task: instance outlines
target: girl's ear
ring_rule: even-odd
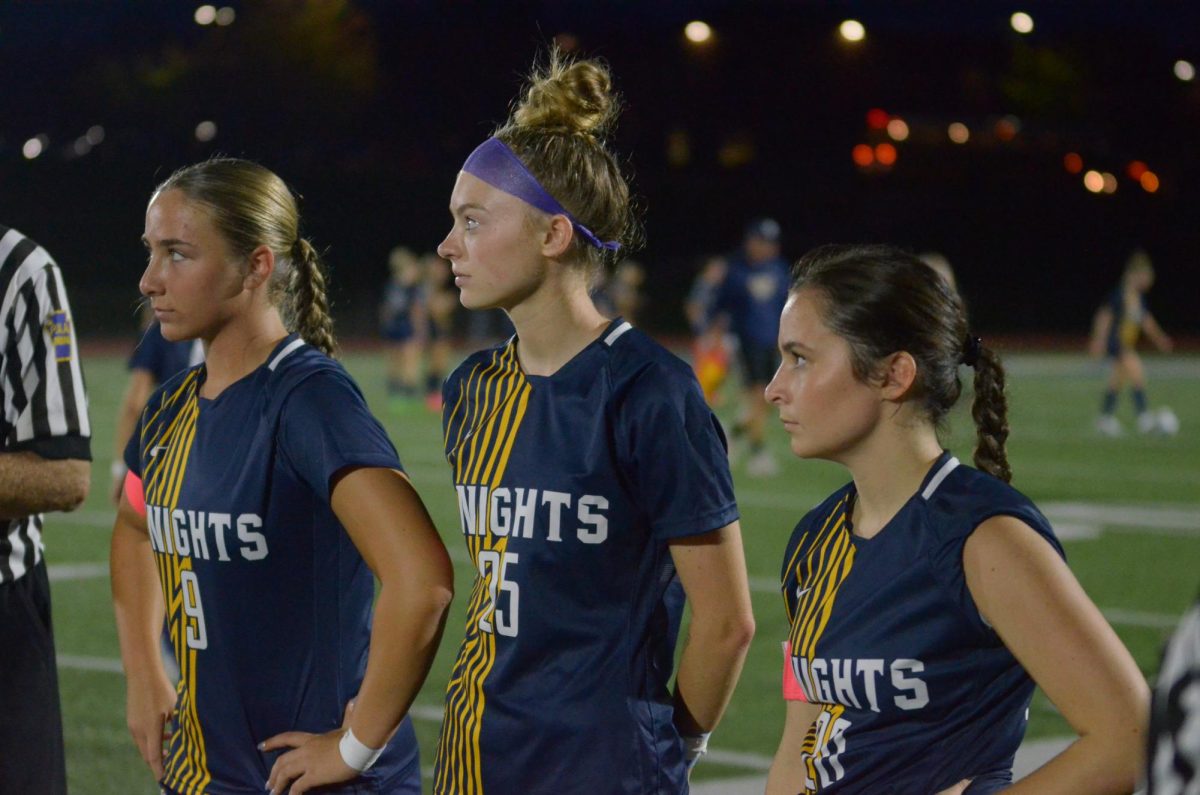
[[[574,229],[569,219],[564,215],[558,214],[550,217],[549,224],[544,228],[542,240],[541,252],[543,256],[550,258],[557,258],[562,256],[568,249],[574,237]]]
[[[275,265],[275,257],[273,252],[267,245],[260,245],[251,252],[248,258],[249,266],[243,284],[246,289],[255,289],[267,283],[273,273]]]
[[[885,361],[880,371],[880,383],[881,397],[886,400],[893,401],[899,401],[905,399],[911,391],[917,378],[917,364],[911,354],[906,351],[900,351],[890,355]]]

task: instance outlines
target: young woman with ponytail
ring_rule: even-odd
[[[601,62],[551,56],[549,66],[535,74],[509,120],[466,159],[449,199],[454,224],[437,252],[451,262],[462,304],[469,309],[504,308],[517,331],[513,339],[468,357],[447,380],[443,391],[445,447],[458,497],[464,540],[478,575],[467,608],[467,626],[450,682],[433,778],[437,795],[520,793],[679,795],[688,791],[688,773],[726,708],[754,630],[738,520],[723,435],[688,366],[621,318],[604,317],[588,295],[591,279],[637,236],[627,183],[604,138],[617,112],[609,72]],[[674,651],[685,597],[691,605],[690,629],[671,691]]]
[[[1070,572],[1048,521],[1028,499],[1007,484],[1012,474],[1004,452],[1008,431],[1003,369],[996,354],[971,332],[961,300],[931,269],[909,254],[884,246],[826,246],[808,253],[795,267],[778,339],[783,361],[765,394],[778,411],[796,456],[838,461],[854,479],[802,518],[783,558],[783,592],[790,630],[785,673],[786,723],[768,782],[767,794],[892,792],[903,793],[1115,793],[1132,791],[1140,766],[1149,692],[1136,664]],[[1070,747],[1027,778],[1013,785],[1011,767],[1025,729],[1035,681],[1081,736]],[[939,443],[939,428],[962,392],[958,372],[963,365],[974,370],[975,468],[963,465]]]
[[[372,417],[355,383],[334,358],[335,343],[319,256],[300,234],[296,200],[279,177],[256,163],[218,158],[179,170],[158,187],[148,205],[143,240],[150,258],[140,283],[167,340],[202,339],[207,361],[164,382],[143,409],[124,457],[129,469],[114,529],[111,552],[112,588],[127,685],[127,722],[133,738],[164,793],[187,795],[290,791],[420,793],[416,739],[406,714],[433,659],[451,594],[452,574],[447,554],[381,425]],[[157,641],[165,618],[182,676],[175,684],[165,674]],[[373,620],[374,575],[382,582]]]

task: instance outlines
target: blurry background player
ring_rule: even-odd
[[[1147,308],[1144,296],[1154,283],[1154,268],[1146,252],[1139,249],[1132,254],[1127,263],[1119,285],[1097,311],[1094,319],[1089,351],[1095,358],[1104,355],[1111,361],[1111,371],[1096,428],[1106,436],[1119,436],[1123,429],[1115,414],[1120,390],[1129,383],[1137,417],[1136,425],[1139,432],[1146,433],[1158,430],[1169,432],[1178,424],[1170,409],[1163,409],[1161,418],[1150,410],[1145,393],[1146,380],[1144,367],[1136,348],[1142,331],[1160,351],[1170,351],[1173,346],[1171,338],[1164,333]]]
[[[385,433],[345,370],[328,355],[335,347],[319,256],[300,234],[295,198],[276,174],[246,160],[214,159],[178,171],[156,190],[147,209],[144,239],[150,259],[140,283],[168,340],[204,339],[207,361],[170,379],[151,396],[125,454],[130,471],[113,531],[111,558],[113,596],[127,688],[127,722],[140,753],[167,793],[194,794],[284,790],[295,779],[298,789],[354,779],[354,786],[321,791],[419,793],[420,776],[415,737],[406,715],[436,650],[452,586],[449,559]],[[165,613],[182,675],[176,690],[163,671],[157,641]],[[177,706],[179,724],[163,750],[163,724]],[[372,625],[373,571],[382,582]]]
[[[395,247],[389,255],[390,276],[380,308],[380,325],[387,347],[387,393],[395,408],[399,408],[399,401],[416,397],[421,373],[422,355],[429,337],[429,314],[425,296],[426,286],[422,261],[407,248]]]
[[[74,510],[87,496],[90,477],[90,425],[74,324],[61,272],[46,250],[19,232],[0,223],[0,400],[4,406],[0,419],[0,794],[63,795],[67,792],[61,713],[52,625],[49,583],[42,534],[42,512]]]
[[[429,320],[428,325],[429,340],[426,346],[425,399],[426,407],[432,411],[440,411],[442,406],[442,382],[449,368],[455,316],[458,308],[457,294],[453,288],[450,264],[435,253],[431,253],[422,258],[422,269]]]
[[[707,258],[693,282],[685,302],[685,313],[693,335],[692,356],[693,368],[709,406],[718,407],[721,403],[721,388],[728,377],[730,350],[726,340],[727,328],[727,318],[716,316],[713,311],[717,294],[727,272],[727,264],[723,257],[716,256]]]
[[[788,280],[787,265],[780,256],[780,225],[772,219],[763,217],[748,224],[742,249],[729,258],[727,273],[717,294],[713,310],[728,315],[730,328],[738,341],[738,353],[743,369],[743,399],[739,417],[733,429],[734,443],[743,435],[747,437],[750,455],[745,470],[750,476],[769,477],[776,473],[779,465],[764,444],[765,419],[769,410],[761,395],[778,365],[777,340],[780,313],[786,300]]]
[[[645,302],[641,289],[645,278],[645,271],[641,264],[634,259],[624,258],[617,264],[612,274],[600,274],[590,293],[592,300],[598,311],[607,316],[619,317],[632,323],[636,323]]]
[[[686,365],[624,321],[611,321],[599,313],[587,294],[593,274],[638,235],[627,184],[604,140],[618,112],[608,69],[593,59],[570,63],[554,52],[546,72],[535,74],[508,122],[467,158],[449,200],[454,223],[438,252],[451,261],[464,308],[503,307],[518,332],[508,343],[470,355],[446,381],[443,425],[466,544],[478,576],[467,611],[466,633],[450,679],[435,769],[435,792],[444,795],[545,792],[650,795],[687,792],[687,768],[699,757],[734,688],[754,627],[730,473],[721,430]],[[668,689],[685,594],[693,616],[672,694]]]
[[[114,506],[119,504],[127,468],[124,462],[124,452],[140,413],[155,388],[177,373],[203,361],[203,347],[200,340],[166,341],[158,324],[153,318],[153,311],[149,302],[144,302],[139,313],[143,333],[127,364],[130,376],[117,413],[114,436],[112,462],[110,470],[112,478],[110,496]]]
[[[778,410],[796,456],[842,463],[854,479],[806,515],[795,528],[783,558],[782,583],[790,632],[791,666],[806,700],[788,700],[785,729],[768,780],[769,795],[823,792],[1111,793],[1131,792],[1140,769],[1148,692],[1139,669],[1067,567],[1048,521],[1027,498],[1008,485],[1011,474],[1004,449],[1008,431],[1003,370],[996,355],[971,334],[961,300],[934,271],[909,254],[884,246],[826,246],[810,252],[797,264],[779,335],[783,363],[765,393]],[[1010,789],[1013,758],[1024,734],[1035,680],[1080,736],[1069,748]],[[962,465],[938,440],[938,427],[961,394],[960,363],[974,369],[975,469]]]

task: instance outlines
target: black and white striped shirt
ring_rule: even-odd
[[[29,450],[46,459],[90,459],[90,427],[76,335],[61,272],[46,250],[15,230],[0,224],[0,398],[4,405],[0,420],[0,454]],[[0,519],[0,584],[16,579],[38,564],[43,557],[40,514],[21,518]]]

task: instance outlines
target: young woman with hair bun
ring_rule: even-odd
[[[167,340],[202,339],[206,361],[167,380],[143,408],[124,456],[129,469],[114,528],[111,553],[112,587],[127,688],[127,723],[140,753],[166,795],[226,795],[254,791],[354,793],[420,793],[420,772],[414,731],[406,715],[436,651],[452,591],[452,573],[447,553],[382,426],[372,417],[356,384],[337,361],[321,263],[313,246],[300,235],[296,200],[278,175],[250,161],[218,158],[181,169],[159,186],[148,203],[143,240],[150,258],[140,283]],[[165,618],[181,675],[176,685],[165,674],[157,643]],[[382,584],[374,609],[374,574]]]
[[[622,319],[602,316],[588,295],[593,277],[639,237],[628,185],[605,139],[618,112],[609,70],[595,60],[570,61],[553,52],[545,69],[535,73],[508,121],[466,158],[449,201],[454,224],[437,252],[451,262],[461,302],[467,309],[503,308],[517,331],[509,341],[466,358],[443,387],[445,449],[458,497],[462,531],[477,576],[467,608],[467,629],[449,683],[435,770],[434,792],[449,795],[484,793],[686,793],[689,767],[699,758],[733,691],[754,627],[724,436],[688,366]],[[673,691],[668,689],[685,595],[693,615]]]
[[[1115,793],[1132,791],[1140,765],[1148,699],[1146,683],[1128,652],[1072,575],[1048,521],[1027,498],[1007,484],[1012,476],[1005,449],[1008,427],[1003,368],[996,353],[971,333],[961,299],[935,272],[914,256],[886,246],[825,246],[809,253],[796,264],[778,338],[783,361],[767,389],[798,457],[832,460],[848,468],[853,480],[806,515],[795,528],[783,558],[782,588],[790,629],[785,673],[786,724],[768,781],[768,795],[804,793]],[[1012,760],[1025,732],[1035,682],[1081,735],[1072,745],[1027,778],[1012,784]],[[961,394],[960,366],[974,369],[975,469],[964,465],[940,444],[938,429]]]

